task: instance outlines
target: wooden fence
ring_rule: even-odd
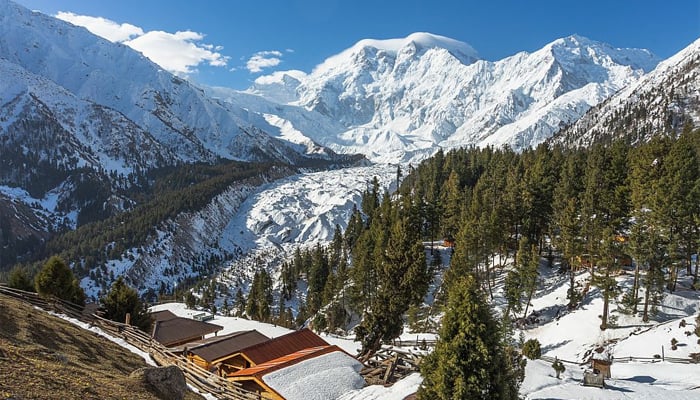
[[[616,363],[643,362],[652,363],[662,362],[663,361],[673,363],[689,364],[698,363],[698,362],[691,358],[687,358],[665,357],[661,358],[649,357],[639,357],[628,356],[624,357],[615,357],[613,361]],[[591,363],[585,362],[572,361],[561,359],[557,359],[563,363],[566,363],[578,365],[587,365]],[[547,362],[553,363],[556,357],[542,356],[541,355],[540,359]]]
[[[90,311],[95,309],[90,307],[83,307],[55,298],[49,299],[42,297],[35,293],[26,292],[0,285],[0,294],[14,298],[44,310],[59,313],[78,320],[98,327],[112,336],[122,338],[128,343],[149,354],[156,364],[162,366],[175,365],[183,371],[187,383],[201,392],[208,393],[220,399],[229,400],[261,400],[260,394],[243,389],[235,383],[201,368],[184,357],[173,353],[165,347],[152,339],[149,335],[135,327],[105,319]]]

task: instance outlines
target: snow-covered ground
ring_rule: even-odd
[[[623,399],[652,400],[660,399],[669,400],[683,400],[700,399],[699,379],[700,375],[700,365],[695,364],[647,363],[614,363],[611,368],[612,378],[606,380],[606,385],[604,389],[582,386],[583,369],[566,363],[567,370],[561,375],[561,379],[556,379],[554,372],[550,364],[541,360],[529,361],[526,370],[526,377],[521,388],[521,392],[527,400],[542,399],[614,400]]]

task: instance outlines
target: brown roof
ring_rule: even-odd
[[[150,314],[154,322],[157,321],[163,321],[173,319],[178,317],[175,314],[168,310],[163,310],[161,311],[153,312]]]
[[[238,352],[242,349],[249,347],[268,341],[270,339],[256,330],[254,330],[236,332],[220,337],[206,339],[198,345],[188,348],[188,353],[192,353],[209,362],[231,355]]]
[[[309,348],[323,346],[329,346],[329,344],[309,329],[302,329],[270,340],[266,342],[254,345],[240,350],[241,354],[242,353],[256,365]]]
[[[326,354],[336,351],[344,352],[336,345],[326,345],[303,349],[298,351],[257,365],[252,367],[240,370],[228,375],[230,377],[242,377],[255,376],[259,378],[273,371],[281,369],[308,359],[314,358]]]
[[[166,346],[199,339],[208,334],[214,333],[223,329],[222,326],[194,320],[187,318],[178,317],[170,319],[155,322],[152,337],[157,341]]]

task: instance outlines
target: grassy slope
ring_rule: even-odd
[[[0,399],[154,399],[158,398],[145,384],[129,378],[129,374],[136,369],[147,366],[142,358],[97,335],[10,298],[0,295]],[[185,399],[193,400],[202,398],[190,391]]]

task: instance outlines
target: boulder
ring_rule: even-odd
[[[170,366],[166,367],[149,367],[141,368],[132,372],[131,377],[143,381],[157,394],[159,398],[166,400],[183,400],[188,389],[186,383],[184,373],[176,366]]]

